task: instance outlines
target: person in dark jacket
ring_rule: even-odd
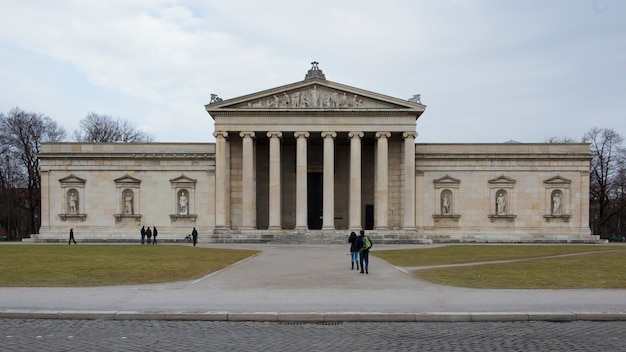
[[[350,243],[351,265],[351,270],[354,270],[355,263],[356,265],[356,269],[359,270],[359,266],[358,257],[359,251],[357,248],[357,238],[358,238],[355,232],[351,232],[348,241]]]
[[[148,226],[146,230],[147,244],[150,244],[151,243],[152,235],[152,231],[150,227]]]
[[[145,239],[146,233],[145,226],[142,226],[140,233],[141,235],[141,244],[143,245],[145,243]]]
[[[156,227],[154,225],[152,234],[153,236],[153,240],[152,244],[157,244],[157,236],[158,232]]]
[[[69,238],[68,245],[69,245],[73,242],[75,245],[76,243],[76,242],[74,238],[73,228],[71,228],[69,234]]]
[[[369,249],[371,248],[371,244],[371,240],[365,236],[364,230],[360,230],[360,234],[357,240],[357,247],[359,250],[360,255],[359,257],[361,268],[360,273],[368,274],[369,258]],[[367,242],[370,244],[368,247]]]
[[[194,227],[192,231],[192,238],[193,246],[196,246],[197,243],[198,233],[195,227]]]

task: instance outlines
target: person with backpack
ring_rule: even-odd
[[[352,265],[351,270],[354,270],[355,262],[356,264],[356,269],[359,270],[359,268],[358,255],[359,251],[357,247],[357,238],[358,238],[355,232],[351,232],[348,241],[350,243],[351,265]]]
[[[357,247],[359,250],[360,255],[359,257],[361,269],[360,273],[368,274],[369,258],[369,251],[372,246],[371,240],[365,234],[364,230],[360,230],[360,234],[357,240]]]

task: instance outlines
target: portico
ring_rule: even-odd
[[[216,231],[229,230],[288,230],[297,232],[372,229],[381,230],[406,228],[415,231],[415,187],[414,183],[416,120],[424,112],[425,106],[419,103],[388,97],[327,81],[315,63],[304,81],[243,97],[229,100],[219,100],[207,105],[206,109],[215,120],[216,154],[216,165],[220,165],[216,180],[216,190],[241,189],[241,193],[232,192],[216,202]],[[398,217],[390,220],[389,212]]]

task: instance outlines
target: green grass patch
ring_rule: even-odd
[[[442,285],[476,288],[501,289],[577,289],[588,288],[621,289],[626,288],[626,249],[618,252],[598,253],[569,257],[550,259],[535,259],[528,261],[509,263],[417,270],[412,273],[418,278]]]
[[[626,246],[530,245],[511,246],[507,245],[468,245],[466,246],[448,246],[425,249],[395,250],[371,252],[373,254],[398,266],[427,266],[509,260],[520,260],[513,262],[470,265],[416,270],[412,272],[418,278],[441,285],[488,289],[570,289],[593,288],[618,289],[626,288]],[[541,258],[543,257],[579,253],[575,255],[555,258]]]
[[[389,262],[394,265],[403,267],[424,266],[467,263],[502,260],[519,259],[585,252],[614,250],[621,247],[617,246],[577,245],[523,245],[456,245],[419,249],[395,250],[373,251],[371,253],[376,256]]]
[[[0,286],[9,287],[79,287],[142,284],[170,282],[196,279],[213,272],[217,271],[259,252],[248,250],[222,249],[182,246],[161,245],[153,246],[126,245],[8,245],[0,247]]]

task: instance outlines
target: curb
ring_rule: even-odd
[[[580,321],[626,321],[626,312],[602,313],[596,312],[464,312],[397,313],[369,312],[265,312],[207,312],[201,313],[179,312],[145,312],[123,311],[46,311],[8,310],[0,312],[0,319],[46,319],[69,320],[157,320],[180,321],[222,321],[239,322],[243,321],[264,322],[284,322],[317,323],[340,322],[506,322],[529,321],[563,322]]]

